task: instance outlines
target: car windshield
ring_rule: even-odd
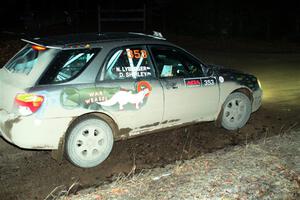
[[[73,50],[63,50],[57,54],[57,55],[50,64],[47,68],[46,72],[41,79],[40,84],[51,84],[64,82],[69,81],[74,78],[78,76],[87,66],[89,62],[93,59],[100,49],[77,49]]]
[[[30,73],[37,62],[41,54],[43,54],[43,51],[39,51],[34,49],[29,45],[27,45],[18,53],[16,55],[5,67],[6,67],[6,69],[12,73],[24,74],[27,75]]]

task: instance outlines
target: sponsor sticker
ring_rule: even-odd
[[[208,77],[204,77],[206,78],[192,78],[184,79],[185,86],[188,87],[203,87],[214,86],[216,83],[216,79],[214,78]]]
[[[137,92],[141,92],[142,90],[147,89],[149,90],[149,94],[148,92],[145,96],[147,97],[149,96],[152,89],[152,87],[150,83],[146,81],[140,81],[139,83],[138,81],[137,88]]]
[[[192,78],[190,79],[184,79],[184,80],[186,87],[192,87],[201,86],[202,81],[201,80],[200,78]]]

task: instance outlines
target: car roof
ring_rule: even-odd
[[[156,41],[167,40],[161,36],[163,35],[156,36],[158,35],[149,35],[141,33],[127,32],[129,33],[115,32],[110,32],[106,33],[88,33],[76,34],[62,35],[46,37],[38,38],[30,38],[22,39],[22,41],[35,45],[44,46],[44,47],[53,48],[64,49],[69,48],[67,49],[74,48],[83,48],[87,45],[100,44],[100,43],[109,42],[132,41]]]

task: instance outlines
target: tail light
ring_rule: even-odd
[[[19,94],[15,97],[15,101],[18,107],[19,113],[23,115],[29,115],[34,113],[40,108],[44,101],[44,97],[40,95],[31,94],[25,93],[21,93],[23,94]]]
[[[36,50],[37,51],[45,51],[47,48],[43,46],[36,45],[32,45],[32,49]]]

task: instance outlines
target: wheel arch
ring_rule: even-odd
[[[237,89],[236,89],[229,94],[231,94],[237,92],[239,92],[245,94],[249,99],[252,104],[253,100],[253,93],[251,89],[246,87],[242,87]],[[224,105],[224,102],[223,103]]]
[[[115,138],[117,133],[119,129],[117,124],[113,118],[109,115],[105,113],[101,112],[89,112],[91,113],[86,113],[79,116],[73,118],[71,121],[65,134],[64,137],[65,138],[67,133],[76,125],[76,123],[85,119],[94,117],[99,118],[103,120],[108,123],[111,128],[112,128],[114,137]]]

